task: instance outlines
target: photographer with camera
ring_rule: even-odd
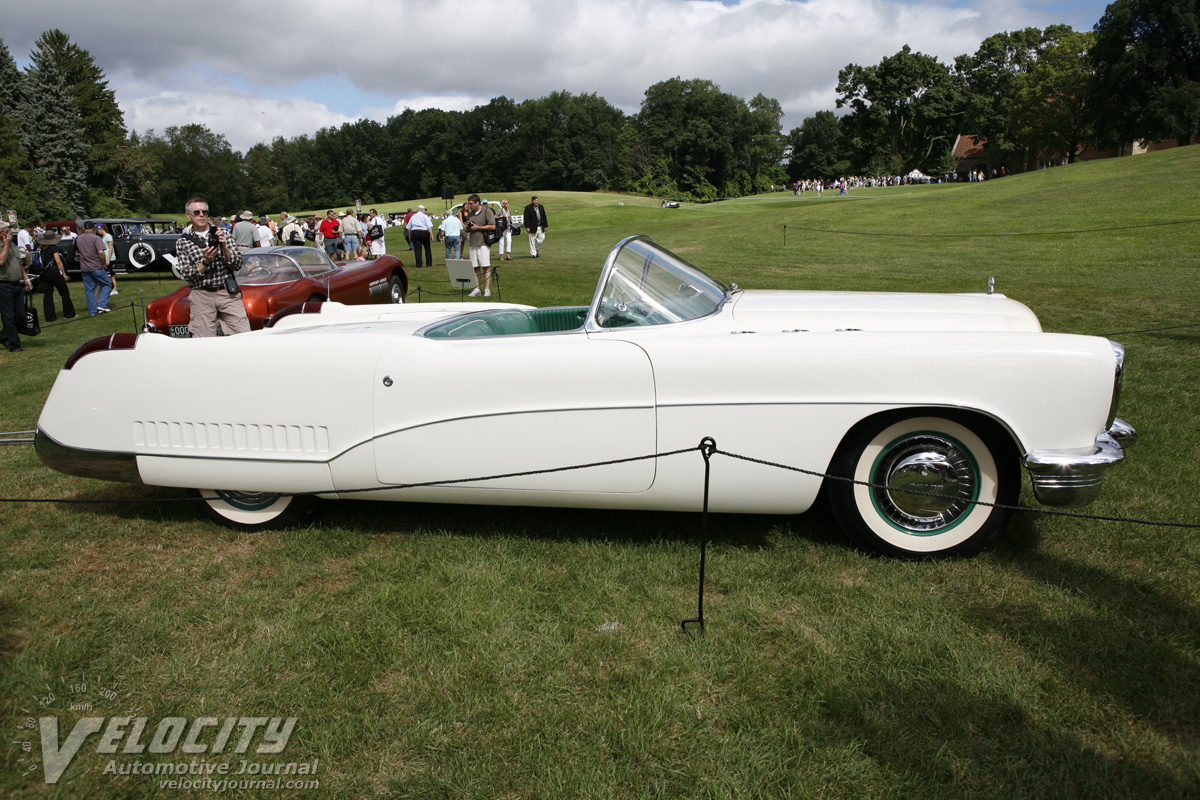
[[[215,336],[218,321],[225,336],[250,331],[246,312],[234,275],[242,266],[242,256],[236,244],[225,230],[210,226],[208,202],[202,197],[194,196],[185,203],[185,212],[191,225],[191,232],[181,236],[176,245],[177,269],[189,285],[191,310],[190,333],[193,338]]]
[[[490,244],[495,235],[495,215],[493,211],[482,204],[479,194],[471,194],[463,210],[468,209],[466,225],[468,236],[470,259],[476,275],[477,282],[484,286],[483,296],[490,297],[490,288],[492,273],[490,262]],[[480,291],[478,285],[468,296],[479,297]]]

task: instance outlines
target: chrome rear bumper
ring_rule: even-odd
[[[1097,436],[1094,447],[1065,450],[1037,450],[1027,454],[1023,462],[1031,477],[1034,491],[1039,502],[1048,506],[1077,507],[1087,505],[1096,499],[1101,489],[1105,469],[1123,460],[1126,450],[1137,442],[1137,431],[1126,422],[1115,418],[1109,429]]]

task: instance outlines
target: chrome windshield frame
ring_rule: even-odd
[[[588,333],[611,332],[615,330],[629,331],[631,327],[606,327],[599,323],[600,304],[613,272],[617,267],[617,259],[626,246],[636,241],[644,241],[654,249],[659,250],[682,263],[704,277],[723,292],[722,299],[711,312],[691,319],[658,324],[651,326],[631,326],[637,329],[682,324],[710,317],[719,314],[734,293],[738,291],[736,284],[728,285],[658,244],[642,233],[624,238],[612,248],[607,256],[591,302],[583,330]]]

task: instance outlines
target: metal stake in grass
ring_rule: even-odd
[[[702,534],[701,538],[698,593],[698,612],[696,617],[681,620],[681,630],[686,634],[691,635],[693,631],[688,628],[690,624],[698,625],[699,634],[702,638],[705,633],[705,625],[703,609],[708,521],[710,462],[711,455],[717,450],[714,438],[704,437],[700,444],[700,451],[704,459],[704,479],[702,521]]]

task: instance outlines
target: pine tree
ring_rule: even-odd
[[[55,65],[79,115],[80,130],[87,147],[87,180],[89,187],[110,195],[114,189],[115,173],[120,167],[113,162],[119,146],[126,144],[126,130],[122,113],[116,101],[114,92],[109,88],[104,71],[97,65],[91,53],[71,41],[67,34],[57,28],[43,32],[37,40],[31,53],[31,58],[35,64],[50,61]]]
[[[6,45],[0,39],[0,210],[16,210],[19,222],[37,218],[44,214],[58,214],[66,211],[65,206],[55,200],[47,182],[32,166],[28,154],[21,144],[19,109],[24,79],[22,74],[16,66]]]
[[[19,107],[21,120],[20,139],[36,170],[42,173],[56,195],[71,213],[83,216],[87,205],[87,145],[82,136],[78,113],[53,60],[35,55],[34,62],[25,77],[23,101]]]

